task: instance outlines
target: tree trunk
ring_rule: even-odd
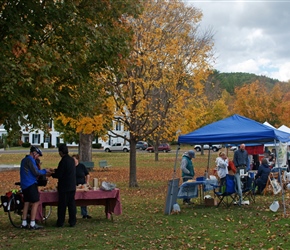
[[[157,150],[154,151],[155,159],[155,161],[159,161],[159,152],[157,147]]]
[[[136,141],[134,140],[130,140],[130,165],[129,182],[129,187],[138,187],[137,176],[136,156]]]
[[[159,153],[158,149],[159,145],[159,141],[157,139],[156,142],[154,145],[154,149],[155,161],[159,161]]]
[[[79,152],[80,160],[83,161],[92,161],[92,141],[94,137],[92,134],[84,134],[80,133],[79,138]]]

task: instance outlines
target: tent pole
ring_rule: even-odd
[[[209,172],[210,158],[211,147],[209,144],[209,150],[207,151],[209,151],[208,155],[208,159],[207,170],[207,175],[209,179]]]
[[[178,154],[180,149],[180,145],[177,146],[175,161],[173,175],[173,179],[177,178],[176,177],[176,172],[177,164]]]

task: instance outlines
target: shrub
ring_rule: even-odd
[[[27,148],[31,146],[31,143],[27,142],[23,142],[22,144],[22,148],[23,147]]]
[[[59,148],[59,146],[64,144],[66,143],[57,143],[57,148]]]
[[[17,140],[18,141],[13,141],[12,144],[13,147],[18,147],[23,144],[23,143]]]
[[[95,148],[100,149],[101,147],[101,143],[93,143],[92,146],[92,148]]]

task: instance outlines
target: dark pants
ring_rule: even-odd
[[[257,194],[261,194],[265,188],[266,186],[266,182],[262,180],[259,178],[255,180],[255,184],[258,188],[257,192],[259,193]]]
[[[182,178],[183,182],[185,182],[189,180],[190,180],[194,179],[190,177],[184,177]],[[185,203],[189,203],[190,201],[190,199],[188,198],[184,198],[183,201]]]
[[[81,206],[81,215],[83,216],[87,216],[88,214],[87,210],[87,206]]]
[[[74,226],[76,223],[76,212],[75,195],[75,191],[61,192],[59,190],[58,195],[59,200],[58,203],[58,208],[57,213],[58,215],[57,226],[62,227],[65,221],[66,209],[67,206],[68,208],[69,217],[69,221],[68,221],[70,226]]]

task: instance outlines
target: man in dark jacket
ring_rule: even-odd
[[[56,227],[62,227],[65,221],[66,207],[68,207],[69,217],[69,224],[72,228],[76,223],[76,206],[75,202],[76,182],[76,176],[75,163],[73,158],[68,155],[68,149],[65,144],[60,145],[58,150],[60,155],[62,158],[59,163],[58,167],[55,172],[52,176],[58,179],[58,210],[57,212],[58,216],[57,223]]]
[[[247,167],[249,164],[248,154],[246,150],[245,149],[245,144],[241,144],[239,149],[234,152],[234,156],[233,160],[235,165],[237,169],[238,171],[239,169],[240,168],[247,168]]]
[[[262,159],[262,164],[259,166],[258,171],[258,172],[255,177],[255,185],[258,186],[258,189],[256,194],[261,194],[263,191],[266,185],[268,178],[269,174],[271,170],[268,164],[268,160],[265,158]]]

